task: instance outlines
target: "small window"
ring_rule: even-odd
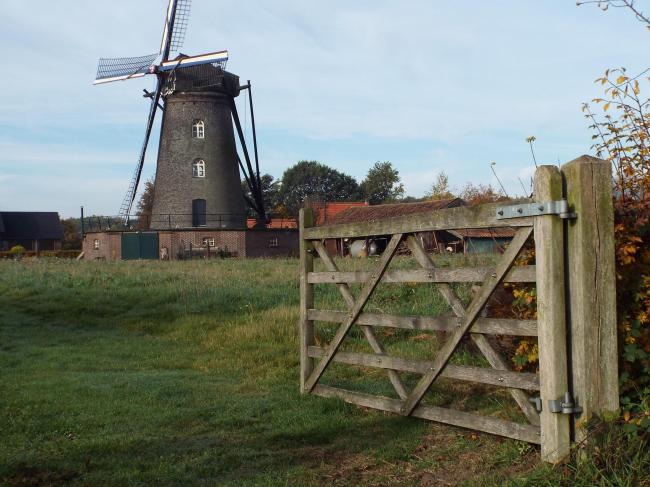
[[[273,237],[269,239],[269,247],[273,248],[278,247],[278,239],[277,237]]]
[[[200,178],[204,178],[205,176],[205,162],[201,159],[196,159],[192,164],[192,173],[193,177]]]
[[[205,135],[205,129],[204,122],[201,120],[194,120],[192,127],[192,137],[195,138],[203,139]]]
[[[203,246],[206,247],[215,247],[215,238],[213,237],[204,237],[202,240]]]
[[[93,244],[93,248],[94,250],[98,250],[99,248],[99,241],[98,239],[94,239]]]

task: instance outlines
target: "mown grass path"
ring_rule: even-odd
[[[229,260],[205,262],[86,262],[41,260],[28,262],[0,261],[0,483],[8,485],[406,485],[501,484],[510,477],[535,485],[551,473],[547,467],[535,467],[537,452],[525,444],[373,411],[364,411],[337,401],[298,395],[298,265],[296,260]]]

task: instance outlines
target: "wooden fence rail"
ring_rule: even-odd
[[[311,210],[305,209],[300,212],[300,323],[301,391],[399,414],[422,418],[541,444],[542,459],[556,464],[569,455],[572,422],[576,438],[582,438],[585,418],[617,409],[615,313],[614,304],[613,232],[611,211],[611,169],[607,162],[584,156],[562,167],[540,166],[535,175],[534,198],[516,202],[520,217],[504,219],[504,206],[516,203],[499,203],[470,207],[461,207],[376,221],[315,227]],[[438,268],[415,236],[422,231],[507,227],[517,229],[514,237],[494,266],[450,268]],[[505,388],[512,396],[529,424],[422,404],[423,400],[433,384],[441,377],[453,381],[466,381]],[[434,282],[454,316],[398,315],[363,311],[379,283],[416,285]],[[384,370],[399,399],[356,392],[320,384],[323,373],[332,362]],[[363,238],[380,235],[391,240],[372,270],[341,271],[323,243],[330,238]],[[537,291],[537,321],[487,317],[486,304],[502,283],[535,283]],[[425,360],[388,355],[375,328],[444,332],[447,336],[435,355]],[[514,372],[486,335],[537,337],[540,361],[539,374]],[[491,367],[462,366],[448,363],[464,337],[469,337]],[[346,310],[316,309],[314,296],[316,285],[336,285]],[[352,327],[359,326],[373,353],[339,350]],[[419,269],[388,269],[400,246],[407,247]],[[336,323],[338,328],[329,343],[316,345],[314,322]],[[536,265],[512,266],[534,234]],[[449,283],[472,283],[476,291],[468,306],[464,306]],[[577,214],[569,223],[556,210],[544,210],[567,198]],[[582,414],[569,403],[561,404],[566,393],[586,409]],[[400,374],[418,374],[417,383],[409,389]],[[314,272],[314,258],[320,259],[326,270]],[[360,285],[360,291],[355,296],[349,285]],[[583,319],[585,315],[594,318],[596,325]]]

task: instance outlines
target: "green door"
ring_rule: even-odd
[[[159,249],[158,232],[143,232],[139,233],[140,239],[140,259],[144,259],[155,260],[159,259]]]
[[[157,232],[131,232],[127,233],[122,233],[121,242],[121,254],[123,260],[144,259],[154,260],[159,258],[158,236]]]

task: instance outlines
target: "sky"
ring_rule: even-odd
[[[423,196],[442,170],[448,175],[453,190],[468,183],[498,185],[490,169],[491,161],[509,196],[522,195],[534,170],[527,137],[534,136],[538,163],[557,164],[591,152],[591,133],[581,111],[582,103],[602,94],[594,81],[608,67],[626,66],[632,73],[648,66],[648,32],[628,12],[618,9],[603,12],[593,5],[577,7],[573,0],[479,0],[341,1],[285,0],[236,2],[216,0],[194,0],[183,52],[187,55],[229,49],[228,70],[252,82],[261,169],[277,178],[298,160],[317,160],[361,180],[376,161],[390,161],[398,169],[408,195]],[[149,106],[141,91],[154,88],[153,76],[93,87],[98,58],[152,54],[158,50],[167,0],[113,0],[109,2],[60,0],[31,0],[27,2],[3,0],[0,21],[0,56],[4,61],[0,99],[0,211],[58,211],[63,217],[77,216],[82,205],[87,214],[116,215],[137,161]],[[142,176],[146,179],[154,175],[159,131],[155,127]],[[243,96],[238,99],[240,113],[247,108]]]

